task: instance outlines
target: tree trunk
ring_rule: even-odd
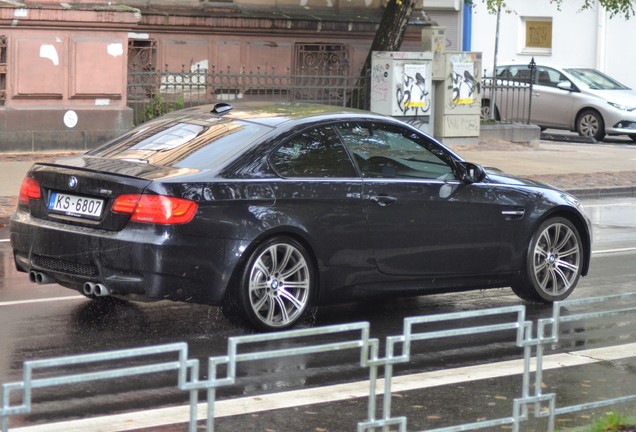
[[[415,6],[416,0],[389,0],[385,10],[380,24],[373,41],[363,68],[365,74],[371,67],[372,51],[395,51],[399,49],[404,37],[408,23]]]
[[[403,40],[409,20],[415,6],[416,0],[388,0],[383,16],[360,74],[360,78],[356,87],[355,93],[357,93],[354,100],[363,101],[363,108],[369,109],[370,105],[370,84],[369,80],[372,60],[372,53],[375,51],[395,51],[399,49]]]

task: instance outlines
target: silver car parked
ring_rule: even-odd
[[[544,129],[551,128],[577,131],[579,135],[593,137],[599,142],[607,135],[627,135],[636,142],[636,92],[612,78],[592,68],[576,68],[541,65],[536,65],[533,86],[530,121]],[[496,82],[526,87],[530,81],[530,70],[527,64],[499,65],[496,70]],[[496,96],[495,111],[495,118],[510,121],[527,121],[527,113],[512,109],[512,104],[502,102]],[[489,93],[484,91],[484,106],[490,106]]]

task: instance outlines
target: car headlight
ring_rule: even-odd
[[[621,104],[610,102],[608,102],[609,104],[618,109],[624,111],[631,111],[629,112],[636,110],[636,107],[633,107]]]

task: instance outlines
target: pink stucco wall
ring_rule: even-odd
[[[125,107],[127,32],[104,32],[63,29],[55,30],[37,30],[16,28],[5,32],[9,48],[9,70],[7,82],[7,99],[4,105],[8,108],[29,106],[60,105],[81,107],[100,106]]]
[[[92,7],[85,10],[73,10],[61,6],[59,2],[48,7],[45,0],[32,7],[0,7],[0,32],[7,40],[6,99],[0,109],[0,151],[34,151],[60,149],[84,150],[95,146],[132,127],[132,111],[126,104],[128,26],[136,24],[139,17],[132,11],[105,11]]]
[[[228,3],[208,2],[197,0],[131,0],[127,1],[89,0],[23,0],[23,6],[0,7],[0,34],[7,38],[6,100],[0,107],[0,151],[33,151],[53,149],[85,149],[93,147],[132,126],[132,111],[127,105],[128,44],[135,40],[156,42],[156,68],[177,72],[197,68],[238,71],[242,66],[254,69],[258,66],[283,71],[292,66],[294,43],[345,43],[348,47],[351,73],[355,73],[366,57],[375,29],[370,17],[377,18],[385,0],[238,0]],[[420,43],[418,29],[407,35],[404,48],[417,50]]]

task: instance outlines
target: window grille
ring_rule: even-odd
[[[157,45],[155,40],[140,40],[130,39],[128,47],[128,72],[147,72],[156,70],[156,57]]]
[[[294,66],[294,72],[298,75],[305,75],[309,76],[318,75],[348,75],[349,71],[348,51],[346,44],[336,44],[316,43],[310,44],[300,43],[295,45]]]
[[[157,44],[155,40],[140,40],[130,39],[128,46],[128,75],[129,79],[128,86],[128,99],[141,100],[145,98],[152,97],[156,94],[158,83],[153,81],[147,82],[144,74],[156,72],[156,62]]]

